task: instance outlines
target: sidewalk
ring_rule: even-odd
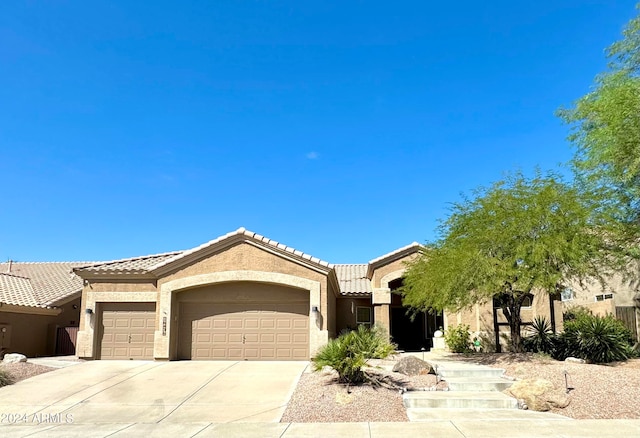
[[[371,438],[406,436],[470,438],[493,437],[501,438],[548,437],[603,437],[607,438],[640,437],[640,420],[458,420],[453,421],[437,421],[421,423],[231,423],[219,424],[197,423],[176,423],[148,424],[141,423],[75,424],[6,425],[0,426],[0,435],[8,437],[58,437],[71,438],[144,436],[145,438],[170,437],[224,438],[229,437],[245,438],[260,437],[271,438],[328,437]]]

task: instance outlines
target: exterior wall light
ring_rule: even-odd
[[[91,315],[93,312],[93,310],[89,308],[87,308],[86,310],[85,308],[85,312],[87,315]]]
[[[318,306],[312,306],[312,309],[311,309],[313,313],[317,313],[315,314],[319,313],[319,309]]]

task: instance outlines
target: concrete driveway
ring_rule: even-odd
[[[167,362],[125,361],[93,361],[53,371],[0,389],[0,423],[30,423],[39,422],[85,424],[118,423],[162,423],[169,427],[177,423],[279,422],[307,362],[230,362],[189,361]]]

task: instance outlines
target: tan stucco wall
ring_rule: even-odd
[[[163,275],[158,281],[158,288],[161,292],[158,309],[160,319],[168,316],[170,323],[166,335],[162,336],[156,331],[156,357],[172,359],[177,355],[176,345],[171,333],[176,327],[175,307],[169,304],[170,296],[176,291],[200,285],[204,282],[246,281],[269,282],[283,284],[308,290],[310,295],[310,357],[314,354],[320,346],[326,343],[330,335],[335,333],[335,317],[331,313],[331,307],[335,304],[329,290],[329,282],[326,273],[320,272],[249,243],[241,242]],[[312,306],[317,306],[320,311],[318,315],[311,311]]]
[[[416,258],[418,253],[416,253],[409,255],[385,265],[379,267],[373,271],[371,280],[373,288],[388,287],[388,285],[382,285],[381,282],[382,278],[388,275],[397,271],[404,271],[406,268],[406,263]],[[397,275],[395,278],[399,278]]]
[[[29,357],[48,356],[55,354],[56,336],[57,327],[78,326],[80,307],[80,298],[57,307],[63,311],[58,316],[36,315],[0,311],[0,326],[6,325],[10,326],[11,335],[10,340],[5,339],[4,345],[8,352],[15,352],[24,354]],[[77,308],[73,308],[74,304]]]
[[[626,279],[621,275],[614,275],[607,279],[604,289],[598,281],[586,281],[582,284],[574,283],[570,286],[576,296],[571,300],[565,301],[565,305],[569,307],[577,305],[591,305],[596,303],[595,296],[601,294],[614,293],[614,306],[634,306],[633,299],[634,295],[640,291],[640,279]]]
[[[99,303],[118,302],[157,302],[158,294],[154,281],[149,280],[137,281],[124,279],[119,281],[111,280],[91,280],[83,287],[79,330],[78,335],[76,353],[80,357],[89,359],[95,357],[98,332],[97,328],[99,307]],[[92,309],[92,314],[86,314],[85,309]],[[159,321],[156,314],[156,326]]]
[[[337,322],[337,302],[339,294],[339,291],[336,290],[336,286],[329,282],[327,297],[326,328],[329,338],[334,338],[338,335]]]
[[[372,319],[373,317],[373,308],[370,298],[340,297],[337,302],[337,325],[336,327],[338,334],[343,330],[348,329],[356,329],[356,307],[368,307],[372,309]]]
[[[493,313],[493,304],[491,300],[487,302],[473,305],[471,308],[456,312],[445,312],[445,329],[462,324],[470,326],[471,337],[478,336],[484,340],[484,348],[489,351],[495,349],[495,337]],[[534,295],[533,301],[531,307],[523,307],[521,310],[521,318],[523,323],[529,323],[533,321],[536,316],[545,316],[549,321],[551,316],[550,307],[550,297],[547,293],[539,292]],[[554,305],[555,312],[556,332],[562,331],[562,304],[555,300]],[[497,318],[499,323],[507,323],[506,318],[501,310],[497,308]],[[510,331],[508,325],[500,326],[500,332],[508,335]],[[505,339],[501,339],[502,350],[506,352],[507,346]],[[526,335],[526,328],[523,324],[522,329],[523,336]]]

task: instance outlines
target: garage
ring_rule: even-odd
[[[100,345],[99,358],[115,360],[152,360],[154,356],[154,336],[156,315],[155,308],[155,303],[101,303],[100,308],[101,316]]]
[[[245,282],[239,282],[214,286],[183,294],[180,301],[178,348],[179,359],[205,360],[309,360],[309,292],[297,289],[275,285]]]

